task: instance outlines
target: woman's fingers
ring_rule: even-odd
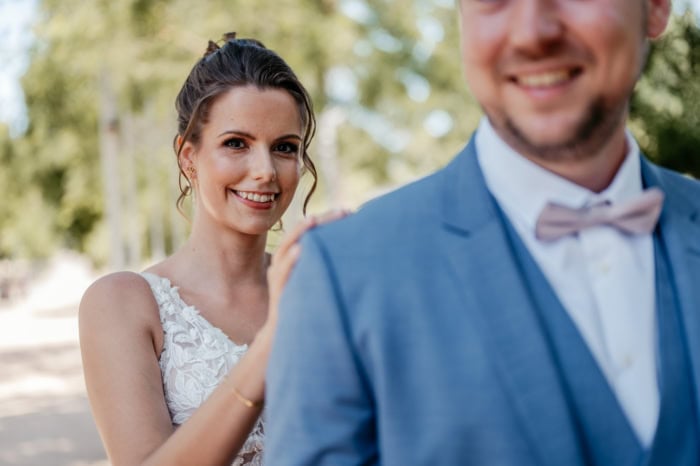
[[[285,235],[272,257],[271,264],[268,270],[268,281],[271,298],[276,298],[284,286],[295,263],[300,253],[301,248],[297,242],[305,232],[313,227],[339,219],[348,215],[350,211],[345,209],[326,212],[318,216],[311,216],[298,223],[292,230]]]
[[[339,210],[333,210],[317,216],[309,216],[300,222],[289,232],[285,234],[272,259],[272,263],[274,264],[278,257],[283,255],[300,239],[304,232],[316,226],[324,224],[344,217],[350,214],[352,212],[347,209],[343,209]]]
[[[285,253],[277,257],[276,261],[270,268],[268,272],[268,277],[270,288],[275,293],[279,292],[286,282],[292,269],[298,258],[301,250],[301,248],[298,244],[294,244],[287,249]]]
[[[277,252],[274,257],[274,261],[267,270],[267,274],[269,294],[269,306],[268,321],[274,326],[277,321],[279,297],[299,256],[301,249],[300,245],[296,244],[292,244],[283,254]]]
[[[352,210],[346,209],[338,209],[336,210],[332,210],[320,215],[315,217],[316,221],[315,225],[319,225],[340,219],[350,214]]]
[[[274,328],[277,318],[279,297],[301,252],[301,246],[297,243],[303,233],[316,226],[336,220],[346,216],[352,213],[348,210],[337,210],[327,212],[321,215],[308,217],[294,227],[291,231],[286,234],[272,257],[271,263],[267,271],[268,286],[269,292],[269,306],[268,323]]]
[[[289,248],[297,242],[305,231],[314,226],[314,221],[313,217],[308,217],[300,222],[290,231],[284,235],[272,259],[273,265],[277,259],[277,258],[285,254]]]

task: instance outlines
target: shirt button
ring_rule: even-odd
[[[620,369],[622,370],[626,370],[630,368],[633,365],[634,359],[631,355],[627,354],[623,356],[623,358],[620,365]]]

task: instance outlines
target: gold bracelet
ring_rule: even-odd
[[[264,400],[258,401],[253,401],[245,397],[240,393],[238,389],[234,387],[233,392],[234,396],[244,405],[249,408],[258,408],[264,406]]]

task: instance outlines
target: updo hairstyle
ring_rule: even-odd
[[[202,58],[195,64],[182,87],[176,99],[175,105],[178,115],[178,133],[175,137],[174,144],[179,170],[179,180],[180,194],[177,200],[177,207],[181,212],[185,197],[192,191],[190,180],[180,164],[180,153],[185,142],[189,141],[195,145],[199,144],[203,126],[207,123],[209,110],[216,99],[234,87],[252,85],[260,89],[281,89],[287,91],[293,98],[298,106],[303,129],[302,140],[302,161],[305,168],[313,176],[313,182],[303,204],[304,215],[310,198],[317,186],[317,171],[307,152],[315,131],[315,121],[312,103],[308,93],[288,64],[274,52],[255,39],[237,39],[235,33],[228,33],[223,36],[224,45],[220,46],[210,40]]]

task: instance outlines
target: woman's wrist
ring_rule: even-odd
[[[237,387],[233,387],[232,392],[237,401],[244,405],[246,407],[252,409],[256,409],[264,407],[264,390],[262,395],[253,399],[249,398],[240,391]]]
[[[260,329],[256,335],[250,347],[255,346],[255,352],[265,359],[265,365],[272,347],[275,331],[276,323],[272,322],[268,320]]]
[[[273,333],[270,328],[264,325],[257,334],[249,347],[244,359],[238,365],[235,371],[235,375],[231,377],[230,384],[232,392],[241,403],[249,407],[256,407],[262,404],[264,396],[265,380],[265,376],[272,340]]]

